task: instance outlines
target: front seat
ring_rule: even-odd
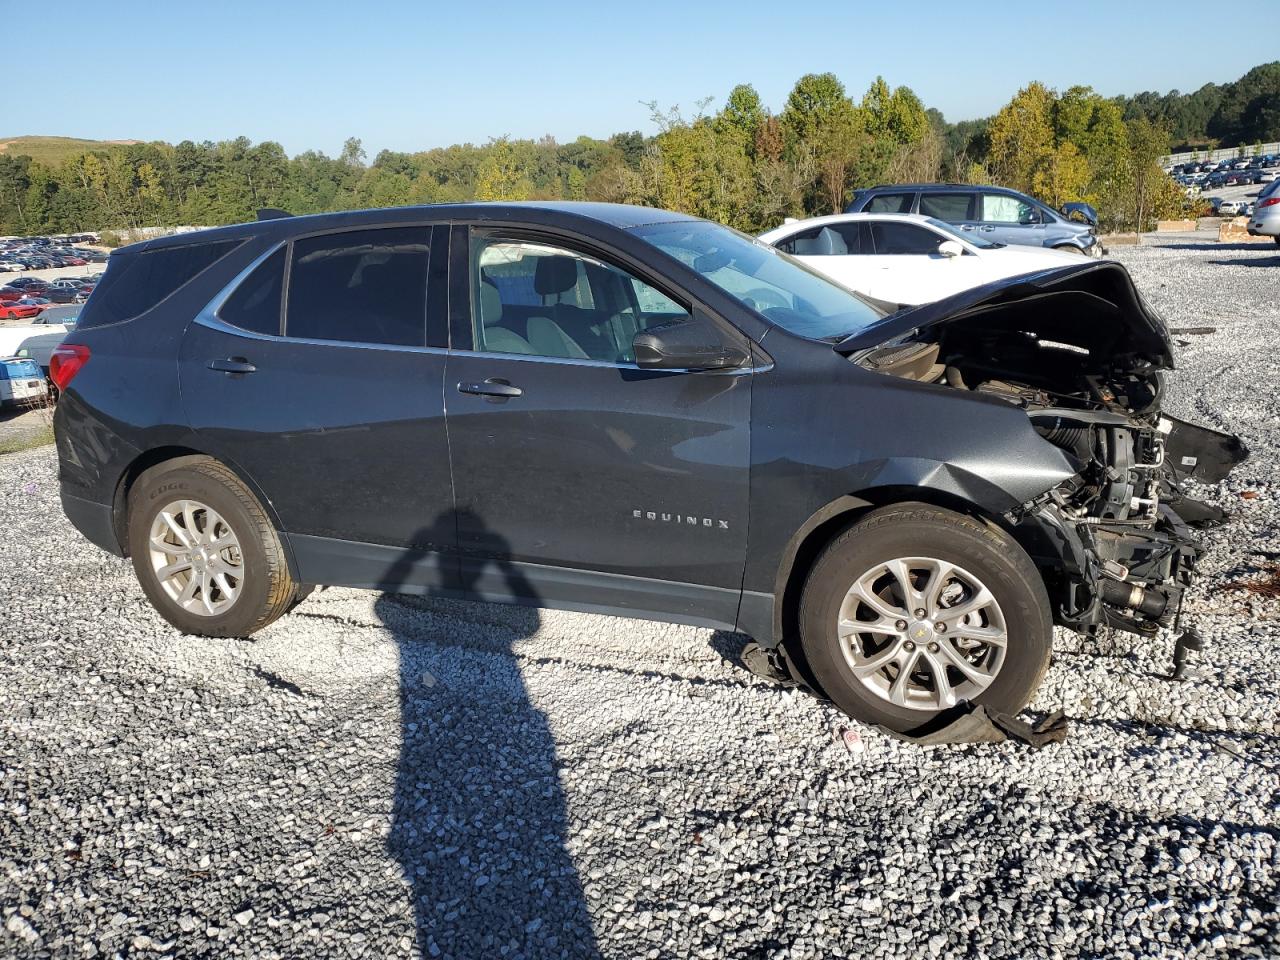
[[[480,287],[480,308],[483,343],[477,346],[481,351],[514,354],[535,355],[539,352],[524,338],[507,328],[499,325],[502,318],[502,305],[500,293],[496,285],[486,277],[482,277]]]
[[[558,316],[581,312],[576,306],[556,302],[543,307],[550,315],[535,314],[528,318],[526,330],[530,344],[539,355],[580,359],[591,359],[590,354],[554,319]],[[534,283],[535,292],[542,297],[554,296],[558,298],[576,286],[578,260],[571,257],[555,255],[539,257],[535,266]]]

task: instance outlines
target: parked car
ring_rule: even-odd
[[[1249,235],[1272,237],[1280,246],[1280,180],[1274,180],[1257,195],[1247,228]]]
[[[47,294],[50,300],[56,303],[83,303],[89,295],[81,286],[51,286]]]
[[[1274,181],[1280,177],[1280,171],[1273,169],[1262,169],[1255,180],[1259,183],[1269,183]]]
[[[1076,222],[1065,212],[1056,211],[1026,195],[1002,188],[952,184],[906,184],[858,190],[846,208],[845,213],[918,213],[958,226],[963,232],[976,234],[1001,243],[1057,248],[1072,248],[1092,256],[1101,256],[1102,248],[1096,236],[1097,214],[1085,204],[1074,204],[1068,208],[1085,222]]]
[[[1219,215],[1226,216],[1236,216],[1241,213],[1245,204],[1245,200],[1223,200],[1218,206],[1217,211]]]
[[[51,328],[52,332],[32,335],[23,340],[17,347],[15,351],[15,356],[34,361],[40,369],[50,391],[55,389],[49,376],[52,353],[67,335],[66,330]]]
[[[973,232],[966,234],[941,221],[912,214],[845,214],[792,222],[760,235],[761,240],[795,257],[850,289],[888,303],[913,305],[933,301],[993,281],[1079,262],[1079,253],[1001,244]]]
[[[0,406],[27,405],[40,401],[47,396],[46,380],[37,363],[29,358],[11,358],[0,358]]]
[[[0,272],[22,272],[25,268],[22,264],[6,259],[0,259]]]
[[[968,702],[1014,712],[1031,698],[1048,664],[1054,622],[1084,631],[1104,624],[1149,636],[1174,620],[1198,550],[1184,519],[1208,520],[1214,511],[1175,492],[1181,476],[1212,482],[1244,455],[1236,440],[1162,414],[1159,370],[1173,363],[1169,333],[1117,263],[1088,261],[975,289],[933,304],[890,313],[761,242],[686,215],[638,207],[555,202],[444,205],[281,218],[159,239],[115,251],[106,275],[111,297],[93,296],[50,363],[62,396],[55,417],[62,502],[69,521],[97,546],[131,558],[146,597],[182,632],[245,637],[282,615],[314,584],[335,584],[640,616],[742,631],[776,653],[784,641],[829,698],[857,718],[911,731]]]
[[[0,303],[0,319],[25,319],[35,317],[43,310],[41,306],[20,301],[15,301]]]

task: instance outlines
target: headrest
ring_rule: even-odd
[[[486,277],[482,277],[480,288],[480,312],[483,327],[488,327],[498,323],[501,319],[502,313],[502,306],[500,293],[496,285]]]
[[[561,294],[573,288],[577,281],[577,259],[565,256],[547,256],[538,258],[535,270],[534,282],[535,292],[540,295]]]

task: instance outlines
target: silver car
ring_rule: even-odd
[[[1247,228],[1248,234],[1256,236],[1270,236],[1280,246],[1280,180],[1274,180],[1260,192],[1255,201]]]

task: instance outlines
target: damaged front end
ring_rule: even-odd
[[[1162,414],[1163,371],[1173,367],[1171,345],[1165,324],[1139,296],[1122,265],[1101,262],[1028,275],[891,315],[884,322],[837,345],[837,350],[867,369],[1022,407],[1040,438],[1064,451],[1076,472],[1068,479],[1008,513],[1004,519],[1042,571],[1058,624],[1089,633],[1104,625],[1148,635],[1177,621],[1184,592],[1192,581],[1198,550],[1191,528],[1223,521],[1222,511],[1184,496],[1179,485],[1188,478],[1212,484],[1248,455],[1238,438]]]

